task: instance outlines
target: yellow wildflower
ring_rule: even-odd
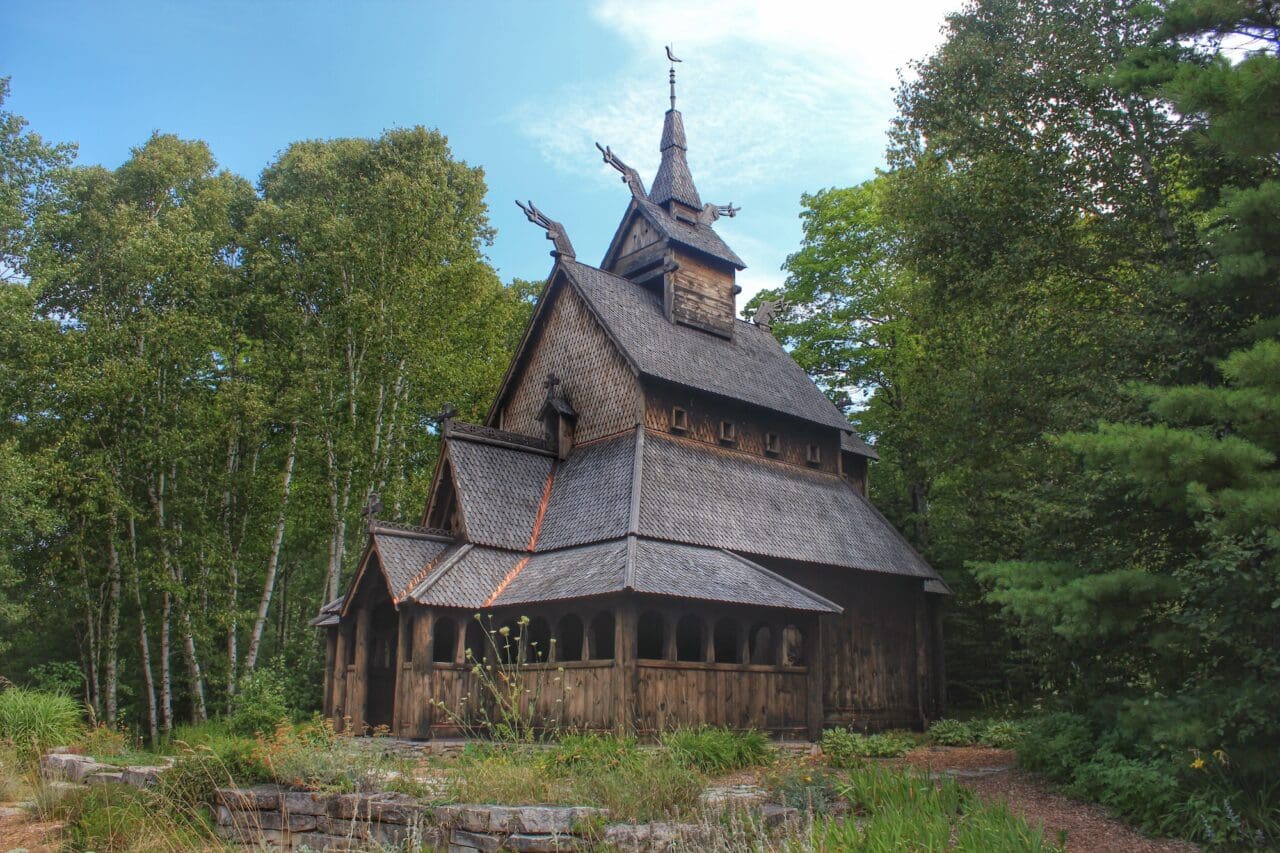
[[[1191,762],[1190,767],[1194,769],[1198,770],[1203,768],[1205,764],[1203,757],[1197,757]]]

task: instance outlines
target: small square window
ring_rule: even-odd
[[[778,433],[766,433],[764,443],[764,451],[766,455],[773,456],[779,456],[781,452],[780,437]]]
[[[809,444],[807,452],[807,463],[813,466],[820,465],[822,460],[821,453],[821,447],[816,444]]]
[[[734,422],[723,419],[720,423],[719,437],[721,442],[725,444],[732,444],[736,443],[736,426]]]
[[[672,409],[671,429],[675,432],[687,432],[689,428],[688,419],[688,413],[684,408],[676,406]]]

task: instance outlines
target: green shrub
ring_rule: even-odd
[[[863,735],[844,729],[827,729],[823,734],[820,743],[821,748],[829,763],[835,767],[845,768],[857,765],[860,758],[890,758],[904,755],[916,746],[914,740],[908,734],[893,732],[871,735]]]
[[[772,760],[772,751],[766,736],[758,731],[736,732],[722,728],[703,726],[698,728],[680,729],[663,735],[661,741],[678,764],[708,773],[721,773],[742,768],[767,764]]]
[[[273,732],[280,723],[289,719],[289,712],[285,697],[285,686],[279,675],[270,669],[260,669],[241,679],[228,722],[228,728],[234,735],[249,736]]]
[[[927,733],[928,740],[932,743],[945,746],[966,746],[972,744],[975,739],[974,731],[969,724],[962,721],[951,719],[943,719],[932,724]]]
[[[1018,743],[1019,761],[1024,767],[1041,772],[1053,780],[1062,783],[1068,783],[1072,781],[1076,767],[1088,761],[1096,747],[1095,733],[1085,718],[1074,714],[1059,712],[1033,718],[1028,723],[1025,734]]]
[[[975,721],[972,728],[977,734],[977,741],[984,746],[1006,749],[1016,749],[1026,733],[1026,727],[1018,722],[1007,720],[993,720],[980,725]]]
[[[30,764],[51,747],[69,744],[78,738],[83,728],[82,709],[78,702],[65,694],[42,692],[13,687],[0,692],[0,740],[11,744],[24,764]]]
[[[791,766],[767,778],[764,783],[773,792],[779,804],[818,816],[825,816],[839,795],[839,780],[833,775],[819,767],[804,766],[800,767]]]
[[[111,851],[159,851],[220,849],[224,844],[217,838],[202,811],[183,802],[171,800],[162,793],[117,785],[102,785],[88,787],[80,796],[67,798],[59,808],[66,823],[67,848],[77,850]]]
[[[1070,795],[1100,803],[1147,831],[1161,832],[1169,830],[1169,815],[1182,798],[1178,789],[1178,780],[1173,768],[1166,763],[1134,760],[1103,749],[1075,768],[1071,782],[1064,788]]]

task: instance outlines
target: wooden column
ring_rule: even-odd
[[[821,647],[820,636],[821,617],[815,616],[807,625],[804,638],[804,659],[807,669],[807,694],[806,698],[808,730],[809,739],[815,742],[820,739],[824,722],[823,701],[823,677],[824,663],[819,656]]]
[[[412,710],[411,715],[413,736],[420,738],[429,738],[434,709],[431,705],[431,685],[433,669],[435,613],[431,610],[424,609],[419,611],[414,621],[412,642],[414,651],[413,656],[411,689],[405,694],[410,697]]]
[[[915,593],[914,613],[915,661],[915,687],[917,712],[920,726],[927,727],[932,709],[929,695],[930,673],[929,661],[930,649],[927,624],[926,603],[927,594],[921,589]]]
[[[944,601],[942,596],[929,596],[932,626],[933,672],[935,718],[941,719],[946,715],[947,706],[943,625],[943,611]]]
[[[613,677],[614,681],[614,705],[613,714],[616,732],[621,736],[632,734],[634,727],[634,706],[637,693],[638,669],[636,664],[638,615],[633,601],[623,601],[616,610]]]
[[[322,713],[324,717],[332,719],[333,711],[333,692],[336,675],[335,670],[337,661],[336,652],[338,626],[330,626],[325,629],[325,661],[324,690],[322,706]]]
[[[411,680],[405,667],[411,667],[413,614],[407,605],[397,613],[397,632],[396,655],[394,667],[393,706],[391,732],[402,737],[409,734],[411,707],[405,695]]]
[[[338,625],[333,674],[334,680],[331,699],[330,717],[336,731],[343,731],[348,704],[347,699],[347,663],[348,649],[352,640],[350,622],[345,622]]]
[[[348,712],[352,722],[351,732],[356,735],[364,734],[368,689],[369,646],[371,639],[371,610],[367,607],[362,607],[357,611],[355,626],[355,657],[354,670],[351,674],[351,680]]]

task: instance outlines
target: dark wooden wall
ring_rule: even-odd
[[[672,255],[676,268],[665,275],[664,282],[664,308],[668,319],[725,337],[732,337],[736,318],[734,272],[732,266],[703,261],[686,252],[673,250]]]
[[[839,434],[837,430],[667,383],[650,380],[644,382],[646,427],[660,432],[681,435],[707,444],[724,447],[719,438],[721,420],[731,420],[736,426],[737,441],[733,448],[752,455],[766,458],[764,441],[767,433],[777,433],[780,438],[780,454],[777,461],[834,474],[839,472],[840,460]],[[672,412],[676,405],[688,412],[689,430],[684,433],[672,433]],[[815,466],[807,464],[807,452],[809,444],[817,444],[821,451],[821,463]]]
[[[562,391],[578,413],[574,441],[581,442],[616,433],[634,426],[641,417],[642,406],[638,380],[570,286],[558,288],[558,296],[549,308],[541,337],[537,342],[522,374],[514,378],[515,389],[502,407],[499,424],[503,429],[537,437],[543,437],[544,427],[538,416],[546,398],[545,377],[553,372],[560,378]]]
[[[943,708],[943,684],[940,622],[937,617],[938,597],[924,593],[920,579],[782,561],[759,559],[765,565],[844,607],[842,615],[823,617],[819,643],[823,665],[823,707],[827,723],[867,728],[914,727],[940,716]]]

